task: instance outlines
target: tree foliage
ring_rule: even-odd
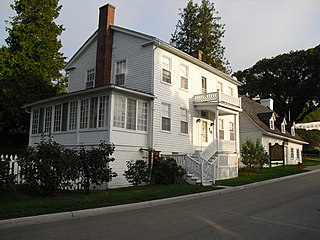
[[[8,142],[6,137],[13,132],[22,132],[27,135],[29,124],[29,116],[21,107],[28,103],[56,95],[64,87],[59,84],[53,84],[53,80],[59,83],[62,76],[60,72],[63,68],[65,64],[63,54],[58,51],[62,46],[61,42],[58,38],[61,34],[63,30],[63,26],[55,22],[61,8],[58,4],[58,0],[48,0],[44,1],[34,0],[15,0],[11,7],[16,11],[16,15],[11,18],[10,24],[7,30],[9,35],[6,40],[7,46],[1,47],[0,54],[0,127],[1,143],[4,144]]]
[[[261,169],[263,166],[269,162],[269,157],[259,139],[254,142],[253,140],[249,139],[242,145],[241,151],[242,163],[248,167],[249,168],[257,168],[257,167]]]
[[[133,184],[134,186],[138,186],[138,185],[143,183],[147,183],[149,179],[149,168],[147,162],[143,160],[138,160],[136,161],[128,161],[127,163],[127,167],[128,169],[129,170],[125,171],[124,175],[129,183]]]
[[[224,55],[225,49],[222,45],[221,41],[224,36],[225,30],[225,25],[220,23],[221,17],[218,16],[218,12],[216,11],[213,3],[208,0],[202,0],[201,5],[199,5],[191,0],[189,0],[186,7],[180,12],[181,19],[177,23],[175,32],[171,37],[171,44],[175,47],[194,57],[200,49],[202,52],[202,60],[208,64],[226,73],[230,73],[231,71],[229,64]]]
[[[243,71],[239,71],[234,74],[244,85],[239,88],[239,93],[247,96],[251,98],[255,97],[266,98],[271,97],[274,101],[274,108],[277,113],[282,116],[288,116],[290,111],[291,120],[300,121],[310,113],[319,107],[320,95],[320,44],[314,48],[306,50],[296,51],[279,55],[270,59],[263,59],[259,61],[252,67]]]

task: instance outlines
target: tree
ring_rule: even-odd
[[[61,85],[56,86],[52,81],[60,82],[62,76],[60,72],[63,68],[65,64],[63,54],[58,51],[62,46],[61,42],[58,38],[61,34],[63,30],[62,25],[56,24],[54,20],[58,17],[61,6],[58,6],[58,0],[48,0],[44,1],[34,0],[16,0],[11,6],[16,12],[16,16],[11,18],[10,26],[7,30],[9,34],[8,38],[6,39],[7,47],[2,47],[0,53],[1,62],[0,67],[0,113],[0,126],[1,144],[8,143],[9,135],[15,132],[22,132],[26,137],[29,125],[29,116],[21,107],[28,103],[49,97],[55,96],[61,89]]]
[[[265,150],[261,143],[262,142],[258,139],[254,142],[253,140],[249,139],[247,139],[245,143],[242,146],[241,151],[242,163],[248,167],[249,168],[259,167],[260,169],[265,165],[263,164],[267,164],[269,160],[268,155]]]
[[[252,67],[243,71],[239,71],[234,74],[244,85],[239,88],[239,93],[247,96],[251,98],[255,97],[266,98],[271,97],[274,101],[274,108],[277,113],[283,117],[285,116],[289,117],[289,112],[291,120],[299,121],[319,107],[320,95],[320,44],[314,48],[306,50],[296,51],[279,55],[270,59],[263,59],[259,61]]]
[[[128,170],[126,171],[125,171],[124,175],[129,183],[131,183],[135,186],[139,186],[138,185],[143,183],[147,183],[149,179],[149,170],[147,162],[143,160],[138,160],[134,162],[133,161],[129,161],[127,162],[127,166]]]
[[[172,36],[170,41],[172,45],[190,55],[195,55],[199,50],[202,51],[202,60],[212,66],[223,72],[230,73],[231,71],[229,64],[224,55],[225,48],[222,45],[221,39],[224,37],[225,29],[224,30],[225,25],[220,23],[221,17],[218,16],[218,13],[215,9],[214,4],[207,0],[202,0],[201,6],[191,0],[189,0],[187,5],[179,14],[181,17],[176,26],[176,30]]]

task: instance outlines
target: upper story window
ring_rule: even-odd
[[[223,84],[221,82],[217,82],[217,90],[220,90],[218,91],[223,92]]]
[[[291,128],[291,135],[294,136],[295,136],[295,129],[293,125]]]
[[[208,93],[207,92],[207,79],[204,77],[202,77],[202,94]]]
[[[167,131],[171,131],[171,105],[166,103],[162,103],[161,109],[162,123],[162,128],[160,129]]]
[[[126,67],[126,60],[120,60],[122,61],[117,61],[116,63],[116,67],[115,84],[118,85],[124,85],[125,81]]]
[[[87,71],[86,86],[86,88],[92,88],[94,87],[95,79],[95,69],[91,69]]]
[[[162,57],[162,81],[167,83],[171,84],[171,59],[166,57]]]
[[[188,71],[188,67],[184,65],[180,65],[181,78],[180,81],[180,87],[184,89],[188,89],[188,75],[189,75]]]
[[[287,124],[285,118],[284,118],[282,123],[281,124],[281,132],[284,133],[286,132],[286,126]]]
[[[275,117],[274,112],[269,120],[269,128],[272,130],[276,129],[275,128],[275,119],[276,121]]]
[[[188,118],[187,109],[181,108],[180,109],[180,132],[183,133],[188,134]]]
[[[228,87],[228,91],[229,95],[233,97],[234,95],[234,89],[230,87]]]

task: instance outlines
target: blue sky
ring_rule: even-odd
[[[259,60],[263,58],[269,58],[285,52],[310,48],[320,44],[320,0],[214,0],[215,7],[218,11],[226,30],[223,44],[226,49],[226,56],[230,63],[233,71],[243,70],[252,66]],[[187,0],[59,0],[63,6],[57,22],[64,25],[65,29],[61,37],[63,47],[61,51],[69,59],[97,28],[99,7],[107,3],[111,3],[116,7],[115,24],[127,28],[152,35],[168,42],[179,18],[179,9],[186,6]],[[15,0],[0,0],[0,45],[4,45],[7,34],[5,30],[7,25],[3,22],[16,13],[9,6]],[[193,2],[201,2],[199,0]]]

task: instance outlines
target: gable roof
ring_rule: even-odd
[[[144,39],[147,41],[141,46],[154,45],[188,61],[226,80],[238,86],[243,84],[237,80],[226,74],[198,59],[180,50],[161,40],[156,37],[146,34],[125,28],[118,26],[112,25],[111,28],[114,31],[116,31],[131,35],[140,38]],[[68,62],[65,67],[66,70],[71,69],[73,61],[94,41],[96,40],[99,31],[95,31],[89,38],[71,58]]]
[[[297,140],[305,144],[307,144],[301,137],[296,134],[293,137],[288,130],[284,133],[281,132],[281,124],[283,121],[283,119],[279,117],[277,113],[267,107],[263,106],[260,104],[244,96],[241,96],[241,100],[243,112],[262,130],[267,133],[278,135],[279,137]],[[274,130],[270,129],[269,121],[273,116],[273,114],[276,120],[274,126]],[[293,123],[286,125],[291,127]]]

